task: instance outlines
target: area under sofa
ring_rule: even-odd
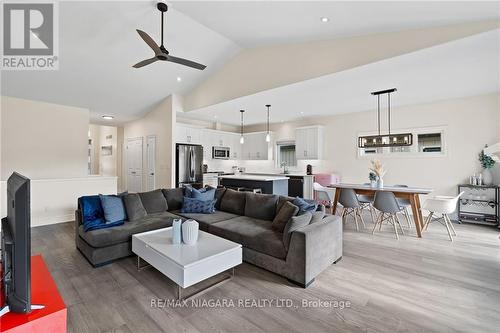
[[[297,284],[306,287],[325,269],[342,257],[342,223],[340,217],[327,214],[320,222],[307,225],[292,232],[288,249],[284,246],[282,233],[277,232],[271,228],[271,222],[284,201],[293,201],[290,197],[242,192],[223,189],[217,189],[216,195],[217,201],[215,214],[191,214],[181,213],[184,195],[183,189],[162,189],[168,210],[159,212],[155,211],[140,219],[126,222],[122,225],[104,229],[83,231],[81,204],[80,199],[76,213],[75,232],[76,246],[92,265],[101,266],[120,258],[132,255],[131,246],[131,236],[134,234],[171,226],[174,218],[193,219],[199,222],[200,229],[235,242],[242,244],[244,261],[283,276]],[[140,200],[147,201],[149,195],[143,195]],[[151,207],[154,203],[144,202],[144,206]]]

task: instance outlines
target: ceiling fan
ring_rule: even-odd
[[[168,10],[168,6],[162,2],[157,2],[157,8],[161,13],[161,44],[159,47],[154,41],[146,32],[136,29],[139,35],[154,52],[156,56],[142,61],[132,66],[135,68],[140,68],[144,66],[148,65],[159,60],[163,61],[167,61],[180,64],[200,70],[204,70],[207,66],[185,59],[176,57],[169,55],[169,53],[166,49],[163,44],[163,39],[164,13]]]

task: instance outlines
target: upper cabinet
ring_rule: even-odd
[[[181,125],[177,122],[176,131],[176,143],[200,144],[202,143],[202,137],[201,139],[202,130],[203,129],[186,126]]]
[[[257,133],[249,133],[244,135],[245,141],[242,148],[242,155],[241,159],[248,160],[267,160],[272,159],[272,148],[270,144],[265,140],[266,136],[266,132],[259,132]]]
[[[322,159],[323,147],[323,126],[309,126],[307,127],[300,127],[296,128],[295,132],[295,136],[296,156],[297,160],[315,160]]]

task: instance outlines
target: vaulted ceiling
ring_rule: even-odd
[[[500,3],[496,2],[317,2],[307,1],[277,2],[231,1],[177,1],[169,2],[169,10],[166,17],[166,46],[173,55],[190,59],[207,65],[206,71],[199,71],[171,63],[159,62],[140,69],[131,68],[134,63],[151,56],[151,51],[138,36],[134,29],[143,29],[158,41],[160,33],[160,17],[153,1],[60,1],[59,25],[60,65],[58,71],[1,71],[1,93],[5,95],[88,108],[93,122],[99,122],[103,114],[113,114],[117,125],[140,117],[152,109],[157,103],[170,94],[191,95],[221,73],[230,61],[243,53],[284,44],[328,40],[414,29],[430,28],[458,24],[474,24],[480,21],[500,19]],[[298,94],[291,87],[300,82],[285,80],[271,88],[263,84],[263,88],[196,107],[191,116],[210,118],[219,110],[232,109],[241,103],[227,104],[229,99],[250,98],[256,94],[279,91]],[[323,84],[332,84],[333,88],[345,74],[341,71],[335,81],[327,75],[313,75],[304,81],[305,85],[298,95],[283,101],[283,109],[297,113],[299,102],[293,103],[294,98],[302,99],[315,97],[314,88],[321,93],[325,90],[309,82],[327,76]],[[374,65],[380,62],[387,67],[372,69],[373,85],[382,84],[382,68],[396,68],[403,61],[426,61],[424,57],[398,59],[391,66],[382,59],[374,59]],[[356,104],[369,85],[351,95],[351,101],[342,109],[353,110],[365,106]],[[460,67],[470,64],[464,56],[453,62]],[[245,81],[244,77],[228,83],[236,86]],[[262,103],[258,98],[248,104],[255,108]],[[351,69],[366,71],[365,64],[359,64]],[[412,68],[419,68],[419,63],[406,63]],[[330,22],[322,23],[320,17],[328,17]],[[487,48],[488,52],[499,52],[492,48]],[[407,75],[423,73],[415,70]],[[480,90],[470,86],[470,92]],[[302,65],[298,63],[290,72]],[[402,54],[392,54],[393,59]],[[275,104],[281,100],[277,95]],[[422,76],[415,76],[417,82]],[[427,83],[437,85],[438,81]],[[324,100],[332,104],[336,101]],[[492,82],[485,79],[483,83]]]

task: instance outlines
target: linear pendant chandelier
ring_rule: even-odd
[[[241,117],[240,138],[240,144],[244,144],[244,121],[243,117],[245,110],[240,110]]]
[[[358,147],[361,148],[392,147],[409,146],[413,145],[413,137],[411,133],[391,134],[391,115],[390,94],[398,90],[395,88],[390,89],[372,92],[371,94],[377,96],[377,101],[378,105],[377,109],[378,129],[378,135],[364,136],[358,137]],[[380,95],[383,95],[386,94],[388,99],[388,134],[382,135],[380,127]]]

